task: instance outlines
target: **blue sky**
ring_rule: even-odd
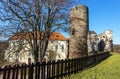
[[[83,4],[88,6],[89,10],[89,29],[92,31],[94,31],[98,34],[104,32],[106,30],[112,30],[113,32],[113,43],[116,44],[120,44],[120,0],[75,0],[76,2],[75,6],[76,5]],[[65,33],[64,35],[67,37],[69,37],[69,35]]]
[[[116,44],[120,44],[120,0],[78,0],[78,1],[76,0],[77,4],[76,2],[76,5],[80,4],[80,3],[88,6],[89,10],[89,29],[94,31],[98,34],[104,32],[106,30],[112,30],[113,32],[113,43]]]

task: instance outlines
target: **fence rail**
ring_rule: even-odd
[[[19,64],[12,66],[8,65],[3,68],[0,68],[0,79],[57,79],[61,78],[65,76],[69,76],[71,74],[78,72],[78,71],[83,69],[91,65],[101,61],[105,59],[109,56],[109,52],[105,52],[107,53],[102,53],[90,56],[82,57],[83,58],[69,59],[57,61],[52,61],[39,63],[27,65],[26,64],[18,65]]]

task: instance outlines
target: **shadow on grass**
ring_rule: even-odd
[[[83,71],[88,70],[98,65],[99,64],[106,60],[115,54],[110,53],[109,56],[103,60],[98,62],[96,62],[97,63],[91,64],[91,65],[85,67],[77,72],[75,73],[70,75],[70,76],[68,76],[67,78],[63,78],[63,79],[73,79],[75,75],[75,74],[82,73]],[[91,77],[93,77],[94,76],[94,78],[86,78],[86,79],[99,79],[97,78],[97,74],[96,75],[94,74],[94,75],[91,75]],[[97,73],[96,70],[94,70],[96,74]],[[84,79],[82,78],[83,76],[81,76],[81,79]],[[90,73],[88,77],[90,77]],[[80,75],[78,75],[76,77],[80,76]],[[75,78],[78,79],[78,78]],[[85,76],[85,75],[84,75]],[[84,77],[85,78],[85,77]]]
[[[109,55],[110,56],[101,61],[95,63],[84,68],[77,72],[79,72],[80,73],[84,71],[85,70],[87,70],[93,67],[94,67],[107,59],[113,55],[113,54],[110,53]]]

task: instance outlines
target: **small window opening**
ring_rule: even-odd
[[[72,31],[72,35],[76,34],[75,33],[75,29],[73,27]]]
[[[105,36],[102,37],[105,38]]]

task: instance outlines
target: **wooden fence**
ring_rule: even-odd
[[[0,68],[0,79],[59,79],[65,76],[69,76],[71,74],[78,72],[78,71],[83,69],[93,64],[100,62],[105,59],[109,56],[109,52],[105,52],[107,53],[103,53],[90,56],[79,58],[73,59],[69,59],[57,61],[52,61],[39,63],[27,65],[26,64],[18,65],[18,64],[11,67],[10,65],[5,66],[4,68]]]

